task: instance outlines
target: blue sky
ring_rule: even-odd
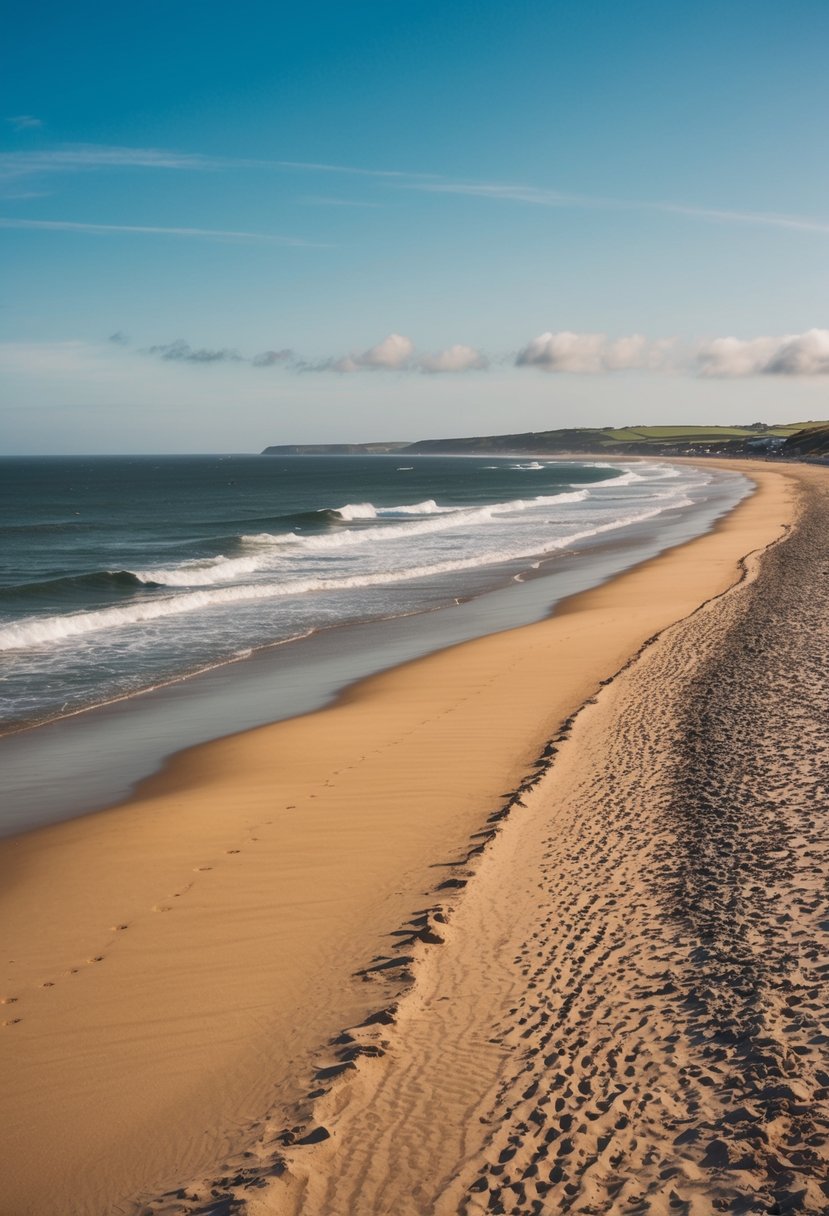
[[[8,452],[253,450],[274,442],[392,438],[633,422],[777,420],[829,416],[827,72],[829,7],[824,3],[501,3],[228,4],[151,2],[129,12],[111,4],[44,5],[14,14],[2,64],[0,175],[0,449]]]

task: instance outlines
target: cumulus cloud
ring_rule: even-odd
[[[236,351],[228,348],[194,348],[182,339],[170,343],[154,345],[146,349],[143,353],[156,356],[166,361],[185,362],[204,364],[211,364],[223,362],[241,362],[242,358]]]
[[[277,365],[283,365],[291,363],[296,359],[293,351],[289,349],[282,349],[280,350],[269,350],[259,353],[251,359],[252,365],[256,367],[271,367]]]
[[[142,350],[142,354],[156,357],[168,362],[183,362],[201,364],[246,363],[255,368],[281,367],[298,372],[335,372],[347,374],[362,371],[418,371],[431,374],[464,372],[475,369],[485,369],[490,365],[487,357],[478,349],[462,344],[456,344],[429,355],[416,356],[413,342],[409,337],[392,332],[380,342],[362,352],[312,361],[301,358],[290,348],[266,350],[249,357],[231,348],[195,348],[182,339],[153,345]],[[119,331],[109,336],[109,342],[120,346],[129,344],[127,336]]]
[[[706,377],[735,377],[759,375],[777,375],[810,376],[829,374],[829,330],[815,328],[801,334],[778,337],[762,337],[746,340],[729,337],[715,339],[701,347],[696,354],[700,374]]]
[[[18,115],[7,117],[6,121],[12,128],[16,132],[33,129],[37,129],[43,126],[43,121],[33,115]]]
[[[359,354],[351,354],[323,365],[338,372],[349,373],[364,369],[375,370],[401,370],[409,366],[415,346],[410,338],[393,332],[376,345]]]
[[[535,338],[516,356],[516,366],[534,366],[548,372],[563,372],[589,374],[635,369],[655,369],[663,365],[671,342],[667,340],[652,342],[637,334],[610,341],[604,334],[563,331],[554,333],[548,331]]]
[[[462,344],[456,344],[434,354],[422,356],[418,361],[418,365],[422,371],[431,374],[464,372],[470,370],[483,370],[489,366],[489,361],[478,349]]]

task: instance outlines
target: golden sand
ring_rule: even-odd
[[[81,1216],[134,1211],[135,1195],[151,1196],[193,1178],[213,1178],[255,1139],[268,1112],[286,1111],[307,1093],[318,1046],[377,1006],[377,990],[354,975],[375,956],[391,952],[389,934],[430,901],[445,872],[435,866],[457,854],[521,779],[557,727],[650,638],[739,580],[741,557],[770,543],[793,517],[797,470],[746,469],[759,488],[710,533],[565,603],[546,621],[460,645],[363,681],[323,711],[181,752],[125,804],[0,844],[3,1024],[1,1028],[2,1216]],[[282,1201],[269,1189],[258,1210],[275,1212]],[[461,1119],[465,1097],[445,1119]]]

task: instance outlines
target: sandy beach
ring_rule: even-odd
[[[340,1216],[357,1213],[826,1211],[826,1145],[825,842],[819,818],[826,787],[825,527],[829,512],[829,472],[809,466],[738,465],[759,487],[712,532],[564,603],[549,620],[445,650],[355,685],[332,708],[181,752],[125,805],[2,842],[2,1216],[211,1212]]]

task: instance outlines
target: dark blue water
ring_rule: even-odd
[[[0,659],[2,663],[1,723],[8,729],[46,721],[135,693],[332,626],[423,612],[523,577],[547,559],[605,534],[617,534],[667,513],[692,512],[708,499],[713,473],[642,463],[627,465],[497,458],[309,457],[216,456],[212,457],[21,458],[0,460]]]

